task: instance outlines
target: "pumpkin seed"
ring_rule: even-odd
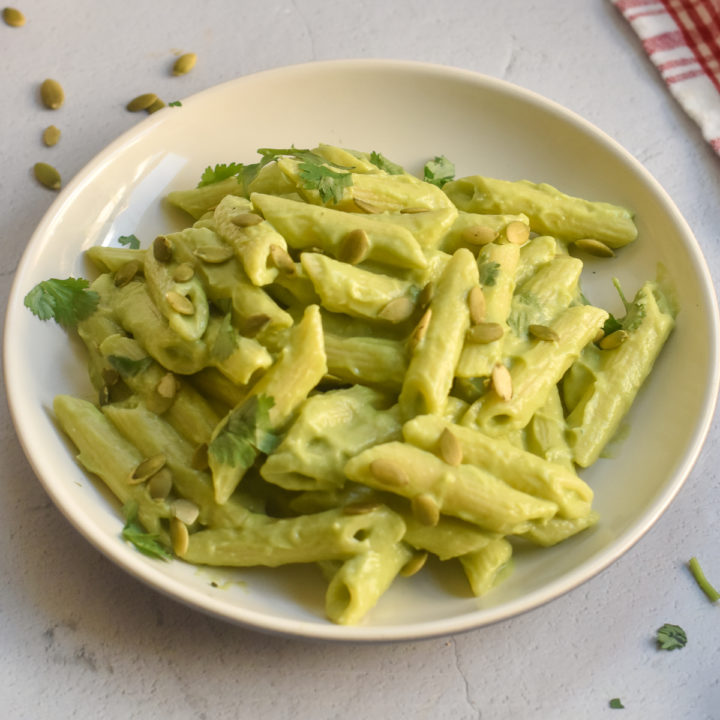
[[[43,132],[42,138],[44,143],[47,147],[51,147],[57,144],[61,136],[61,132],[55,125],[49,125]]]
[[[399,464],[383,458],[379,458],[372,461],[369,466],[370,474],[383,485],[401,487],[409,484],[409,479],[404,469]]]
[[[417,214],[427,212],[429,212],[429,208],[420,206],[411,206],[409,207],[401,208],[400,211],[401,214]]]
[[[408,319],[412,314],[415,308],[413,303],[407,296],[401,296],[389,301],[378,313],[377,317],[395,324]]]
[[[599,343],[605,336],[605,334],[603,328],[599,328],[593,339],[594,344],[595,343]]]
[[[56,190],[60,190],[62,182],[60,174],[54,167],[46,163],[40,162],[35,164],[33,169],[36,179],[44,186],[49,189]]]
[[[465,243],[473,245],[486,245],[492,242],[498,237],[498,232],[489,227],[480,225],[474,225],[464,229],[461,234],[461,238]]]
[[[162,99],[158,98],[150,105],[146,109],[147,114],[152,114],[157,111],[165,107],[166,107],[166,103]]]
[[[426,493],[422,493],[413,497],[411,501],[411,508],[414,516],[422,525],[433,527],[438,524],[440,516],[440,509],[438,504],[430,494]]]
[[[456,435],[446,427],[441,434],[439,440],[439,453],[442,460],[448,464],[454,466],[459,466],[463,458],[463,452],[462,447]]]
[[[26,19],[23,13],[15,8],[7,7],[3,9],[2,17],[5,23],[12,27],[21,27],[25,25]]]
[[[410,577],[420,571],[424,566],[428,558],[428,552],[422,551],[414,554],[411,558],[401,569],[399,573],[402,577]]]
[[[435,294],[435,285],[431,280],[423,287],[417,298],[417,303],[418,307],[423,308],[430,304]]]
[[[171,399],[176,395],[177,389],[177,382],[175,376],[170,372],[166,372],[157,384],[155,390],[160,396],[167,399]]]
[[[497,395],[507,403],[512,397],[512,379],[509,371],[505,365],[501,363],[496,363],[491,373],[492,385]]]
[[[270,257],[274,265],[281,271],[289,275],[295,275],[297,271],[294,261],[288,252],[280,246],[275,244],[271,244],[269,249]]]
[[[529,334],[538,339],[545,341],[550,341],[555,342],[559,341],[559,335],[551,328],[541,324],[532,324],[528,326]]]
[[[137,112],[146,110],[154,104],[158,100],[158,96],[154,93],[144,93],[134,98],[126,105],[126,109],[131,112]]]
[[[194,68],[197,60],[197,55],[194,53],[186,53],[177,58],[173,66],[172,74],[176,76],[186,74]]]
[[[63,89],[59,82],[53,79],[48,78],[41,83],[40,93],[43,104],[49,109],[55,110],[61,107],[65,98]]]
[[[200,471],[207,469],[209,465],[208,460],[208,446],[206,443],[202,443],[194,451],[190,461],[190,466],[194,469]]]
[[[185,499],[176,499],[171,504],[171,511],[174,517],[179,518],[185,525],[192,525],[197,519],[199,515],[199,507],[194,503]]]
[[[262,313],[257,313],[259,314],[252,315],[246,318],[242,327],[242,334],[248,337],[254,337],[266,327],[271,320],[269,315]]]
[[[504,329],[502,325],[498,323],[488,322],[482,322],[475,325],[468,330],[466,336],[466,340],[471,343],[478,344],[487,344],[498,340],[504,336]]]
[[[194,314],[195,310],[193,303],[188,297],[171,290],[166,293],[165,297],[168,304],[172,310],[182,315],[189,316]]]
[[[160,500],[166,499],[172,490],[173,478],[171,471],[167,467],[163,467],[149,479],[148,486],[148,493],[153,499]]]
[[[362,229],[355,229],[347,234],[341,242],[338,250],[337,259],[352,265],[356,265],[365,260],[368,255],[370,248],[370,242],[367,233]]]
[[[163,468],[166,462],[166,457],[163,453],[159,453],[140,462],[131,475],[131,480],[141,482],[149,478]]]
[[[471,323],[476,325],[484,321],[486,312],[486,306],[485,297],[482,288],[479,286],[474,286],[470,291],[468,295],[468,301]]]
[[[116,287],[123,287],[133,280],[141,268],[140,262],[136,260],[131,260],[122,265],[115,273],[114,278],[114,283]]]
[[[172,277],[176,282],[183,283],[191,280],[195,272],[194,267],[188,261],[180,264],[174,269]]]
[[[361,210],[366,213],[371,214],[378,214],[382,212],[382,209],[377,206],[373,204],[356,197],[353,197],[353,201],[356,206]]]
[[[432,309],[428,307],[410,336],[408,344],[411,351],[421,342],[425,335],[432,317]]]
[[[227,261],[234,256],[234,251],[231,247],[224,245],[209,245],[199,247],[194,250],[193,254],[201,260],[209,264],[220,264]]]
[[[512,221],[505,227],[505,234],[509,243],[514,244],[521,245],[527,242],[529,238],[530,229],[528,225],[520,221]]]
[[[248,227],[263,223],[263,217],[255,213],[249,212],[244,213],[239,213],[231,218],[232,223],[239,227]]]
[[[614,257],[615,255],[614,251],[606,244],[598,240],[591,238],[576,239],[573,244],[575,247],[592,255],[600,257]]]
[[[107,368],[103,368],[102,372],[102,376],[105,386],[109,388],[117,384],[120,379],[120,375],[118,371],[114,368],[109,367]]]
[[[369,513],[381,507],[381,503],[378,502],[368,501],[363,502],[359,501],[358,502],[350,503],[342,507],[342,513],[345,515],[360,515]]]
[[[153,242],[153,257],[159,262],[166,263],[171,261],[173,253],[173,247],[170,239],[163,235],[158,235]]]
[[[189,545],[189,533],[186,525],[181,520],[176,517],[172,517],[170,520],[170,533],[173,550],[177,556],[181,557],[187,552]]]
[[[618,347],[628,339],[629,333],[625,330],[621,329],[604,336],[598,343],[599,347],[604,350],[610,350]]]

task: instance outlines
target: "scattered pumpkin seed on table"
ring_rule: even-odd
[[[2,16],[4,21],[8,26],[15,27],[21,27],[25,25],[26,19],[23,13],[18,9],[10,7],[3,8]]]
[[[40,93],[43,104],[49,109],[55,110],[60,108],[63,105],[65,97],[63,89],[59,82],[50,78],[46,78],[40,86]]]
[[[158,96],[153,93],[145,93],[135,97],[126,105],[126,109],[131,112],[140,112],[149,108],[158,100]]]
[[[172,74],[176,76],[187,74],[189,72],[193,69],[197,61],[197,54],[190,52],[192,53],[186,53],[177,58],[173,66]]]
[[[51,147],[55,145],[59,140],[61,136],[61,132],[55,125],[49,125],[43,132],[42,138],[44,143],[47,147]]]
[[[58,171],[52,166],[46,163],[39,162],[34,165],[34,174],[36,178],[41,184],[49,189],[58,190],[61,188],[61,177]]]

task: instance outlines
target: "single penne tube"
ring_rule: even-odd
[[[381,172],[380,168],[369,160],[367,154],[323,143],[320,143],[317,147],[313,148],[312,152],[326,159],[332,165],[350,169],[354,173],[377,173]]]
[[[576,463],[585,468],[597,459],[605,446],[616,432],[652,368],[674,325],[673,311],[657,283],[649,282],[642,285],[633,303],[637,306],[637,326],[629,330],[627,339],[614,349],[602,351],[597,375],[567,419],[568,439]]]
[[[341,509],[333,509],[323,512],[290,518],[275,519],[263,516],[253,516],[240,527],[203,530],[190,534],[188,549],[181,557],[188,562],[203,565],[237,567],[265,566],[274,567],[287,564],[317,562],[327,560],[346,559],[371,550],[370,537],[375,527],[387,521],[387,509],[381,509],[360,515],[345,515]]]
[[[345,474],[351,480],[411,499],[420,495],[437,507],[440,513],[460,518],[492,532],[507,534],[526,531],[529,520],[552,518],[558,510],[557,504],[516,490],[481,468],[466,464],[451,466],[432,453],[403,442],[390,442],[369,448],[350,460],[345,467]]]
[[[407,367],[407,353],[405,345],[399,341],[381,338],[361,336],[357,337],[344,337],[333,333],[325,332],[324,337],[325,348],[329,373],[348,382],[397,390],[401,387]]]
[[[133,501],[138,503],[138,518],[148,532],[157,533],[166,541],[167,536],[160,523],[161,519],[169,517],[170,511],[166,502],[153,500],[145,484],[130,483],[132,474],[146,458],[135,446],[123,437],[97,407],[87,401],[65,395],[57,395],[53,403],[54,414],[63,430],[78,450],[77,460],[88,472],[97,475],[122,504]]]
[[[137,262],[141,273],[146,251],[141,249],[121,248],[108,246],[93,246],[84,253],[102,272],[107,272],[114,273],[129,262]]]
[[[405,441],[429,452],[439,453],[441,435],[447,431],[453,435],[461,451],[462,462],[479,467],[519,491],[554,502],[558,507],[558,514],[567,518],[574,518],[586,515],[590,510],[593,494],[592,489],[570,468],[556,463],[518,447],[503,437],[493,438],[477,430],[453,423],[433,415],[417,416],[403,425],[403,437]]]
[[[366,259],[395,266],[418,268],[426,267],[426,259],[418,242],[409,230],[400,225],[375,221],[373,216],[347,212],[269,195],[252,194],[251,200],[264,216],[282,235],[291,247],[299,250],[318,247],[340,259],[347,240],[351,233],[363,233],[366,245],[364,254]]]
[[[224,414],[231,408],[241,403],[247,395],[248,388],[234,383],[213,367],[207,367],[188,377],[186,381],[210,402]]]
[[[349,388],[331,391],[309,397],[300,407],[297,418],[277,448],[267,459],[259,471],[266,481],[289,490],[324,490],[343,486],[345,482],[343,471],[346,461],[366,448],[401,436],[401,427],[397,410],[387,409],[388,399],[383,393],[358,385]]]
[[[516,273],[516,286],[520,286],[528,279],[544,264],[551,261],[560,251],[560,244],[551,236],[544,235],[534,237],[521,247]]]
[[[599,519],[599,514],[592,510],[586,515],[578,518],[570,519],[557,517],[541,522],[533,523],[528,531],[520,536],[537,545],[548,547],[552,546],[596,525]]]
[[[410,303],[417,288],[410,283],[388,275],[373,272],[338,261],[318,253],[305,252],[300,256],[303,269],[311,281],[315,290],[321,299],[322,306],[330,311],[347,314],[351,316],[376,320],[389,303],[399,298],[407,298]]]
[[[218,205],[214,212],[214,224],[217,232],[235,251],[250,281],[257,286],[264,286],[274,281],[278,274],[278,269],[272,262],[271,249],[274,244],[283,250],[287,250],[286,240],[274,226],[255,214],[255,205],[246,199],[227,195]],[[252,218],[253,222],[248,222],[247,218]]]
[[[192,189],[171,191],[165,198],[170,204],[183,210],[197,220],[207,212],[216,206],[227,195],[245,196],[246,192],[242,180],[234,176],[227,179]]]
[[[558,316],[549,326],[558,340],[534,340],[526,353],[515,359],[509,370],[510,382],[509,394],[503,397],[495,387],[478,399],[470,408],[462,420],[463,425],[475,427],[492,436],[523,428],[529,423],[534,413],[544,405],[551,390],[560,380],[586,344],[592,341],[609,315],[606,311],[589,305],[570,307]]]
[[[625,208],[606,202],[591,201],[567,195],[546,183],[537,184],[526,180],[514,181],[503,180],[476,175],[449,182],[442,188],[457,207],[463,211],[483,213],[524,213],[529,217],[531,229],[536,233],[549,235],[569,241],[585,238],[595,238],[613,248],[621,247],[635,240],[637,233],[632,214]]]
[[[432,251],[439,250],[443,239],[452,226],[458,212],[454,205],[433,210],[424,210],[420,212],[384,212],[370,215],[373,221],[401,226],[411,233],[426,254]]]
[[[170,424],[162,418],[138,404],[134,406],[104,406],[101,411],[112,423],[114,427],[146,457],[161,455],[165,456],[165,466],[171,471],[173,491],[183,498],[195,504],[199,511],[198,519],[201,524],[220,527],[233,527],[243,524],[250,516],[250,512],[232,499],[221,506],[215,502],[211,477],[207,472],[191,468],[195,447],[175,431]]]
[[[511,309],[515,285],[515,273],[521,249],[517,245],[492,243],[484,247],[478,255],[478,261],[480,284],[485,301],[485,317],[483,322],[499,324],[503,330],[503,337],[509,328],[507,321]],[[488,343],[476,343],[465,341],[455,374],[457,378],[470,378],[489,376],[494,365],[501,359],[503,346],[502,337]]]
[[[385,518],[374,525],[368,537],[370,548],[345,561],[333,575],[327,589],[325,601],[326,615],[334,622],[341,624],[357,624],[374,607],[412,555],[412,549],[401,541],[406,527],[401,518],[390,510],[384,509],[376,512],[385,514]]]
[[[554,386],[549,393],[546,403],[535,412],[525,430],[525,440],[528,451],[551,462],[566,468],[574,473],[573,455],[567,441],[565,416],[558,388]]]
[[[512,556],[512,545],[505,538],[499,538],[490,542],[482,549],[464,555],[459,558],[473,593],[477,597],[484,595],[494,586],[500,573],[510,563]]]
[[[430,319],[423,337],[415,344],[400,395],[399,402],[403,416],[407,418],[424,413],[442,413],[445,407],[463,345],[465,334],[470,324],[468,293],[478,282],[477,265],[473,256],[468,250],[460,249],[452,257],[439,280],[432,300],[429,307]]]

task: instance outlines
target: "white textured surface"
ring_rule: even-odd
[[[135,582],[92,549],[53,508],[25,461],[3,403],[0,514],[2,544],[0,606],[0,716],[11,718],[237,718],[483,718],[594,718],[609,715],[608,699],[622,697],[624,718],[720,718],[720,608],[709,605],[683,566],[693,553],[700,558],[709,576],[720,585],[720,491],[717,423],[686,486],[652,531],[631,551],[601,575],[553,603],[518,618],[460,636],[398,645],[331,645],[287,640],[245,631],[190,611]],[[129,98],[149,89],[172,101],[244,73],[316,59],[380,57],[422,60],[471,69],[508,80],[560,102],[605,130],[643,162],[672,196],[699,239],[716,282],[720,272],[720,162],[670,96],[624,21],[605,0],[506,0],[502,3],[411,1],[183,2],[164,0],[122,2],[26,0],[19,5],[29,19],[22,30],[0,25],[0,139],[0,239],[4,260],[0,270],[2,297],[6,299],[14,270],[28,237],[55,196],[35,184],[30,169],[37,160],[51,161],[67,180],[102,148],[139,119],[122,108]],[[670,653],[657,652],[651,638],[664,621],[684,626],[689,636],[687,648]],[[38,105],[37,86],[48,75],[62,81],[68,97],[65,106],[54,114]],[[198,65],[190,75],[176,79],[168,74],[176,50],[198,52]],[[53,150],[41,147],[41,129],[52,123],[64,130],[61,142]]]

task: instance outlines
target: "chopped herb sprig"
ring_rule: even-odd
[[[69,277],[65,279],[52,278],[41,282],[31,289],[24,298],[24,305],[42,320],[53,319],[61,325],[67,328],[76,326],[78,322],[87,318],[94,312],[99,302],[99,295],[94,291],[89,289],[89,282],[82,278]]]

